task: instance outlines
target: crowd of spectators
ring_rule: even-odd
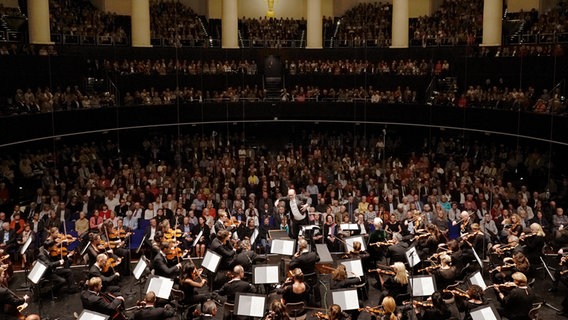
[[[392,8],[392,4],[377,2],[379,3],[360,3],[345,12],[342,18],[338,22],[336,33],[334,29],[333,39],[333,46],[341,46],[348,42],[357,47],[371,44],[378,47],[388,47],[391,42]]]
[[[150,5],[150,29],[152,38],[165,38],[169,44],[180,46],[181,42],[186,40],[190,41],[203,40],[207,38],[207,34],[200,19],[194,11],[189,7],[178,1],[151,0]]]
[[[242,61],[228,60],[223,61],[217,60],[204,61],[196,60],[178,60],[172,59],[148,60],[133,60],[125,59],[120,61],[114,61],[106,60],[102,61],[102,69],[107,72],[113,73],[117,73],[121,75],[133,75],[137,74],[148,75],[168,75],[178,73],[184,75],[231,74],[237,74],[256,75],[258,67],[255,61],[241,60]]]
[[[410,38],[411,45],[425,46],[430,45],[474,45],[476,41],[476,37],[481,36],[483,12],[483,0],[445,0],[438,10],[431,15],[412,19],[409,26]]]
[[[106,13],[99,10],[88,0],[49,0],[50,10],[50,24],[51,34],[71,35],[80,36],[97,37],[101,36],[111,38],[116,42],[125,43],[130,30],[127,26],[121,24],[122,19],[119,19],[117,15],[113,13]]]
[[[20,46],[16,44],[12,44],[8,46],[4,45],[0,46],[0,55],[4,56],[9,55],[16,56],[14,55],[37,56],[54,56],[58,55],[58,52],[54,45],[44,46],[40,46],[38,50],[37,47],[32,44]]]
[[[423,59],[419,61],[415,59],[385,61],[381,60],[376,63],[371,62],[368,60],[331,60],[307,60],[289,61],[287,59],[284,63],[284,68],[289,75],[317,74],[334,75],[343,75],[347,74],[351,75],[366,74],[388,74],[404,76],[421,76],[433,74],[436,75],[446,75],[450,70],[450,63],[446,60],[439,60],[435,62]]]
[[[280,100],[286,102],[303,102],[307,101],[326,102],[344,102],[367,101],[374,103],[387,103],[391,104],[398,103],[418,103],[416,91],[411,90],[409,87],[404,88],[398,87],[391,89],[377,89],[370,86],[366,88],[362,87],[354,88],[320,88],[317,86],[308,86],[305,88],[301,86],[296,86],[289,90],[283,89],[280,96]]]
[[[500,81],[493,83],[489,79],[482,85],[472,85],[462,92],[455,91],[447,92],[442,92],[433,97],[433,104],[463,107],[471,107],[495,109],[529,111],[528,112],[566,114],[566,99],[559,88],[555,88],[551,93],[548,89],[544,89],[539,93],[532,85],[525,89],[513,88],[509,88]]]
[[[289,41],[298,41],[302,40],[302,34],[305,33],[307,23],[305,19],[275,18],[270,18],[262,17],[258,19],[244,18],[239,20],[239,27],[240,35],[251,47],[262,46],[277,47],[290,47]]]

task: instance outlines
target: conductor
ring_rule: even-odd
[[[308,224],[308,220],[307,209],[311,202],[311,198],[301,195],[297,195],[294,189],[289,189],[287,197],[283,197],[279,198],[275,201],[275,207],[277,207],[282,200],[285,204],[285,212],[290,215],[291,229],[290,235],[293,239],[297,239],[300,230],[300,226]]]

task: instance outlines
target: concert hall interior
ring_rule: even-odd
[[[490,319],[532,320],[568,318],[568,168],[568,115],[566,107],[568,0],[0,0],[0,230],[0,319],[117,320],[192,319],[335,320],[473,320]]]

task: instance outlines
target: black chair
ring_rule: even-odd
[[[306,317],[305,306],[304,302],[296,302],[294,303],[287,303],[285,306],[288,314],[291,320],[304,320]]]
[[[234,312],[235,305],[227,302],[225,302],[223,306],[223,320],[231,320],[235,319]]]
[[[397,306],[402,306],[404,301],[409,301],[411,296],[410,293],[402,293],[404,294],[399,294],[396,296],[394,298]]]

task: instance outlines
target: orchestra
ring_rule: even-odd
[[[439,226],[418,210],[408,208],[405,219],[400,221],[396,214],[385,213],[386,223],[378,216],[370,220],[367,212],[353,215],[353,222],[342,209],[335,213],[330,206],[326,213],[315,213],[313,207],[305,208],[309,214],[307,223],[319,231],[311,233],[300,227],[295,243],[297,250],[287,257],[269,252],[273,240],[269,233],[281,223],[303,227],[304,202],[291,193],[285,201],[291,200],[296,209],[286,212],[276,205],[274,216],[240,216],[238,211],[218,210],[216,220],[207,214],[190,217],[181,213],[170,219],[164,211],[160,217],[132,222],[132,211],[124,212],[129,220],[126,226],[123,217],[102,220],[89,228],[81,227],[82,233],[67,233],[65,225],[50,227],[40,247],[20,256],[25,264],[31,264],[34,257],[48,266],[43,278],[52,282],[57,296],[61,295],[60,288],[68,287],[65,293],[72,294],[76,283],[70,268],[79,250],[85,253],[79,260],[87,265],[85,287],[80,297],[84,308],[108,315],[115,319],[167,319],[176,316],[179,310],[167,305],[167,299],[157,298],[153,291],[146,292],[143,301],[131,308],[125,308],[124,281],[132,277],[134,259],[146,259],[152,275],[172,279],[175,283],[170,300],[175,300],[186,309],[187,318],[210,318],[216,314],[220,298],[232,305],[238,293],[254,293],[263,288],[272,303],[266,319],[285,319],[285,304],[300,302],[306,307],[299,315],[306,315],[310,309],[324,306],[322,293],[332,290],[358,288],[359,309],[343,311],[335,304],[329,310],[317,309],[313,316],[322,319],[357,319],[360,312],[368,313],[375,319],[405,319],[409,313],[421,319],[450,319],[471,320],[470,312],[485,305],[495,305],[496,310],[514,320],[524,318],[535,299],[526,277],[534,277],[534,267],[540,263],[541,253],[547,242],[546,234],[538,223],[527,224],[516,214],[510,215],[503,228],[507,235],[503,238],[487,235],[470,212],[464,211],[452,221],[447,221],[447,231],[455,226],[459,231],[457,236],[441,232]],[[285,268],[283,284],[256,286],[251,276],[256,265],[271,263],[275,257]],[[410,277],[432,275],[436,290],[426,299],[410,299]],[[560,250],[558,264],[551,292],[561,283],[568,283],[568,256],[564,256],[565,250]],[[7,244],[20,246],[36,234],[28,223],[24,226],[14,245],[10,242],[11,233],[6,233]],[[490,284],[485,291],[476,284],[464,284],[464,278],[479,270]],[[204,257],[210,252],[219,257],[215,273],[204,266]],[[360,261],[364,271],[362,276],[347,268],[341,261]],[[333,262],[320,264],[319,243],[331,253]],[[341,217],[342,222],[359,225],[359,230],[342,230],[342,225],[335,223],[336,213]],[[413,247],[419,260],[414,263],[407,254]],[[1,251],[0,259],[11,260],[7,251]],[[3,279],[8,267],[2,262],[0,268]],[[357,240],[348,243],[345,239],[357,235]],[[562,304],[568,311],[568,298]],[[487,213],[482,219],[493,219]],[[19,304],[22,299],[17,299],[11,304]],[[487,295],[494,295],[496,299],[488,299]],[[182,295],[173,295],[177,289]],[[370,279],[374,288],[369,289]],[[368,302],[376,307],[365,306]]]

